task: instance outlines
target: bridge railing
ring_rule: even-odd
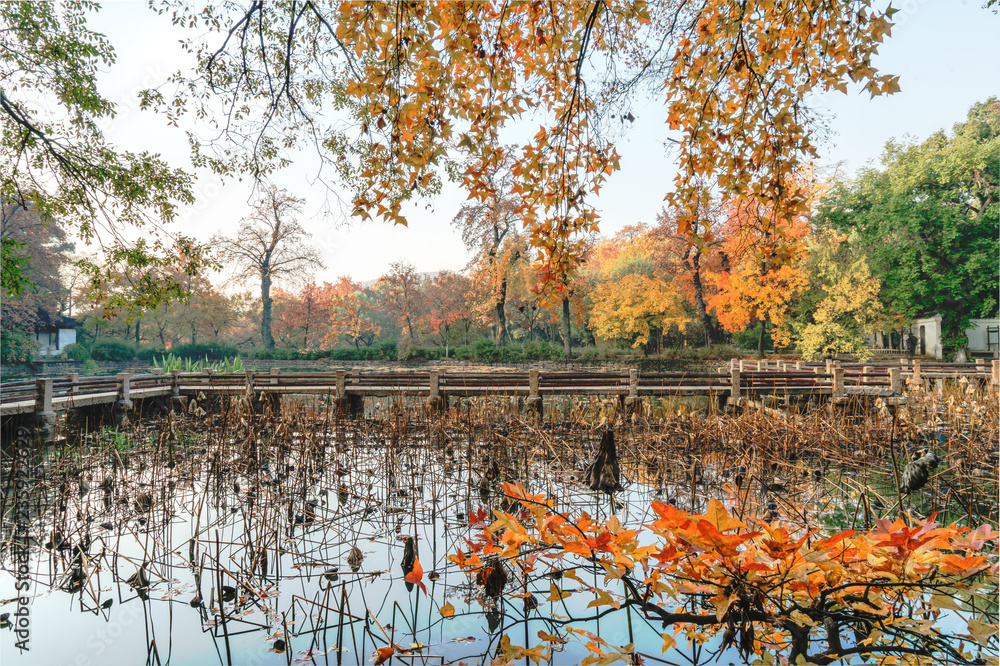
[[[562,394],[659,395],[675,392],[742,395],[746,393],[789,391],[844,395],[848,389],[870,388],[900,395],[907,384],[923,386],[929,381],[972,379],[1000,385],[1000,361],[955,364],[914,359],[900,359],[899,363],[874,361],[847,365],[837,361],[823,363],[734,361],[716,371],[639,373],[636,369],[622,372],[545,372],[538,370],[485,372],[421,371],[334,371],[285,374],[274,368],[269,372],[219,373],[210,371],[137,374],[121,373],[115,377],[80,377],[76,374],[50,379],[22,380],[0,384],[0,404],[36,402],[45,390],[53,400],[106,393],[120,396],[138,391],[168,389],[175,393],[207,389],[214,393],[236,393],[251,385],[253,390],[292,393],[299,389],[310,392],[351,393],[392,392],[435,395],[453,393],[504,393],[533,396]]]

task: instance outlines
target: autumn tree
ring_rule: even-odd
[[[652,249],[654,266],[662,274],[672,276],[672,283],[693,307],[705,334],[705,345],[721,341],[721,332],[711,316],[709,301],[717,291],[714,278],[727,268],[726,256],[722,251],[722,228],[725,221],[724,207],[719,201],[712,201],[702,207],[700,215],[689,219],[690,234],[678,234],[678,217],[666,208],[657,216],[657,224],[650,232],[651,237],[656,243]]]
[[[708,300],[714,309],[721,325],[730,332],[742,331],[759,322],[761,326],[757,353],[762,356],[766,324],[774,328],[773,337],[778,345],[787,346],[790,342],[789,314],[794,301],[809,284],[804,262],[808,254],[807,241],[810,229],[807,218],[799,216],[792,220],[781,219],[773,203],[747,199],[729,202],[722,249],[726,256],[727,270],[723,270],[716,278],[717,293]]]
[[[101,94],[97,84],[98,73],[115,63],[115,51],[104,36],[88,28],[86,15],[99,7],[84,0],[69,0],[57,3],[3,2],[0,6],[0,26],[4,36],[0,59],[0,206],[23,208],[44,221],[58,221],[64,232],[102,249],[98,260],[80,257],[80,266],[89,281],[88,290],[109,310],[155,307],[160,302],[181,296],[182,288],[170,278],[180,273],[191,274],[208,264],[205,246],[184,236],[167,233],[167,226],[176,216],[179,205],[192,203],[191,176],[169,166],[158,154],[122,151],[108,141],[101,128],[115,116],[115,104]],[[5,235],[2,242],[4,265],[1,287],[9,290],[28,263],[9,261],[27,256],[11,254],[17,240]],[[120,279],[121,275],[142,276],[139,286]]]
[[[592,328],[600,336],[608,339],[625,341],[636,347],[646,344],[654,331],[663,331],[674,325],[683,328],[688,321],[683,309],[681,298],[669,282],[630,272],[617,281],[601,283],[595,290],[592,296],[594,304],[590,315]]]
[[[809,285],[800,295],[792,310],[791,330],[796,346],[807,361],[842,353],[853,354],[863,361],[870,359],[873,354],[864,336],[879,330],[888,319],[880,299],[881,283],[870,271],[865,256],[855,251],[846,235],[829,232],[813,235],[809,245],[809,256],[805,267],[808,273]]]
[[[196,77],[177,77],[184,93],[175,100],[155,99],[172,119],[191,105],[197,113],[229,118],[218,143],[193,142],[195,161],[220,171],[265,174],[288,163],[290,151],[312,145],[351,191],[353,215],[405,224],[404,202],[439,192],[441,173],[457,178],[474,202],[488,203],[493,195],[488,178],[502,165],[510,166],[522,221],[531,245],[538,250],[541,281],[559,292],[567,288],[583,247],[574,241],[594,230],[599,219],[591,201],[620,163],[614,144],[633,98],[650,94],[667,108],[667,136],[676,141],[679,169],[669,204],[677,213],[680,234],[696,236],[692,221],[715,189],[727,200],[746,194],[771,203],[782,220],[806,213],[804,203],[785,181],[816,153],[812,135],[820,121],[811,104],[818,93],[847,89],[852,80],[874,95],[898,90],[897,79],[877,72],[872,57],[890,30],[892,10],[874,11],[868,2],[793,2],[749,5],[733,0],[713,0],[695,5],[604,0],[590,3],[342,3],[328,8],[317,3],[252,3],[248,8],[225,2],[165,5],[177,24],[205,27],[189,45],[200,61]],[[504,146],[499,136],[529,110],[542,122],[538,131],[514,147]]]
[[[331,316],[328,332],[322,341],[324,345],[335,346],[341,337],[346,337],[357,349],[363,344],[369,347],[380,333],[380,327],[372,318],[374,311],[373,299],[364,293],[360,284],[353,281],[348,277],[341,276],[332,287],[329,305]]]
[[[261,334],[264,349],[271,350],[275,347],[272,332],[272,303],[271,290],[274,279],[294,281],[305,279],[309,271],[323,266],[318,250],[306,242],[308,235],[297,219],[302,210],[303,201],[292,196],[285,190],[268,185],[262,186],[261,197],[250,215],[242,220],[236,237],[217,235],[211,240],[218,258],[230,268],[234,279],[247,279],[254,277],[259,278],[262,307]]]
[[[432,333],[438,336],[445,347],[445,355],[447,358],[450,342],[450,333],[453,325],[461,321],[470,319],[472,315],[467,301],[469,278],[450,271],[443,271],[428,282],[425,289],[426,319],[427,326]]]
[[[37,211],[10,203],[0,207],[0,237],[8,254],[3,260],[6,264],[18,266],[17,276],[9,289],[5,286],[0,288],[3,304],[2,327],[6,330],[32,330],[40,311],[47,317],[54,317],[62,313],[67,290],[61,278],[62,274],[68,267],[73,246],[68,241],[64,228],[58,221],[45,221]]]
[[[374,289],[378,296],[380,306],[398,321],[399,327],[404,328],[410,341],[416,341],[414,326],[424,307],[423,278],[412,265],[402,261],[397,261],[390,264],[390,272],[380,277],[376,283]]]
[[[312,340],[312,348],[319,344],[326,334],[331,316],[331,301],[334,296],[334,286],[325,282],[321,287],[310,281],[298,294],[288,294],[281,312],[280,321],[273,326],[279,337],[286,336],[291,344],[295,337],[294,346],[299,346],[297,337],[301,336],[301,347],[308,349]]]
[[[520,198],[511,194],[513,188],[512,177],[508,170],[490,173],[487,177],[489,196],[484,202],[464,204],[451,224],[460,229],[463,241],[473,255],[468,267],[474,273],[474,279],[485,284],[492,299],[492,307],[497,323],[496,347],[503,346],[510,338],[507,320],[506,305],[509,279],[514,266],[523,256],[524,248],[520,242],[519,229],[521,223]]]

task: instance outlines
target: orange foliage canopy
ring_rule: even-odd
[[[521,220],[539,254],[541,280],[562,292],[582,255],[578,235],[596,230],[595,196],[620,163],[612,138],[636,92],[652,90],[668,109],[668,132],[678,133],[679,169],[670,203],[678,211],[681,234],[692,233],[691,219],[717,188],[725,198],[747,195],[770,202],[782,217],[804,213],[804,202],[785,183],[815,151],[811,136],[816,120],[808,104],[813,93],[847,89],[848,81],[858,82],[873,95],[897,91],[897,78],[878,74],[871,62],[878,46],[889,33],[891,12],[872,10],[868,1],[841,2],[805,0],[748,3],[735,0],[647,3],[640,0],[470,3],[441,0],[433,2],[342,2],[331,8],[318,3],[252,3],[250,9],[226,2],[172,4],[175,22],[207,27],[212,43],[192,43],[202,69],[174,106],[154,95],[172,119],[189,103],[208,116],[222,99],[227,139],[245,143],[246,152],[223,146],[214,155],[196,143],[196,161],[223,171],[241,169],[258,176],[290,162],[286,150],[313,144],[352,192],[353,214],[406,224],[402,204],[415,196],[437,195],[444,166],[477,202],[495,199],[489,176],[505,163],[513,175]],[[513,148],[504,147],[502,132],[529,111],[541,120],[537,132]]]
[[[808,256],[807,241],[811,230],[807,219],[800,215],[787,220],[779,217],[773,207],[758,201],[740,200],[729,204],[728,217],[723,230],[722,251],[728,259],[728,270],[722,270],[714,276],[716,292],[707,298],[723,328],[732,332],[742,331],[757,322],[769,322],[776,327],[772,335],[776,345],[785,346],[790,342],[787,320],[789,309],[795,297],[807,288],[809,279],[805,261]]]
[[[730,515],[722,502],[712,499],[702,514],[689,513],[656,501],[652,502],[653,521],[638,528],[625,529],[616,516],[598,522],[584,512],[575,517],[556,511],[554,500],[528,492],[519,484],[502,484],[506,494],[520,504],[513,514],[494,509],[494,522],[448,558],[471,576],[484,567],[506,562],[529,581],[534,571],[557,568],[596,596],[587,608],[631,606],[651,620],[674,626],[673,634],[664,634],[664,652],[675,644],[675,636],[683,631],[691,642],[702,643],[722,632],[724,645],[734,644],[746,659],[765,656],[770,664],[777,655],[787,653],[789,662],[829,663],[837,659],[866,654],[926,662],[935,656],[971,664],[974,658],[936,622],[942,608],[955,608],[951,595],[995,594],[998,565],[979,550],[998,535],[987,524],[975,530],[954,525],[942,526],[932,521],[881,520],[867,532],[849,530],[830,535],[794,528],[779,521],[740,520]],[[535,661],[551,657],[552,643],[580,637],[591,653],[582,664],[607,663],[613,654],[627,652],[568,624],[564,633],[542,638],[542,644],[532,647],[514,645],[507,636],[501,643],[502,664],[529,657]],[[997,628],[969,614],[960,616],[972,640],[987,646]],[[605,589],[587,584],[573,570],[588,567],[604,574],[604,586],[620,580],[617,599]],[[853,626],[857,637],[856,645],[841,644],[840,631]],[[550,598],[561,600],[575,593],[549,583]],[[810,654],[812,642],[823,642],[823,654]],[[706,600],[712,610],[698,610]]]

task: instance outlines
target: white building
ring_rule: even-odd
[[[941,315],[936,315],[928,318],[915,319],[911,324],[910,331],[916,342],[915,354],[925,356],[932,356],[938,359],[943,358]],[[965,331],[968,341],[967,348],[969,352],[982,354],[993,352],[995,356],[1000,346],[1000,319],[972,319],[970,328]]]
[[[78,323],[75,319],[59,315],[51,316],[39,309],[38,315],[39,321],[35,328],[34,336],[39,344],[39,356],[46,357],[58,356],[67,346],[76,343],[76,328]]]

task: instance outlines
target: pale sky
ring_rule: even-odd
[[[892,35],[881,48],[876,64],[882,72],[900,75],[901,93],[873,99],[855,88],[847,95],[837,93],[820,98],[818,105],[830,113],[831,140],[821,147],[820,168],[840,164],[842,172],[851,173],[878,158],[887,139],[909,135],[919,140],[964,119],[971,104],[1000,93],[1000,17],[982,7],[982,0],[901,0]],[[418,271],[461,270],[469,260],[458,231],[449,224],[466,198],[459,188],[449,184],[430,210],[413,207],[409,227],[392,227],[383,223],[325,221],[321,215],[328,192],[314,181],[316,163],[304,158],[272,180],[308,202],[301,220],[322,252],[327,267],[315,276],[322,282],[346,274],[359,281],[373,280],[388,270],[389,263],[403,259],[413,264]],[[139,111],[135,92],[156,85],[189,62],[177,41],[186,35],[172,27],[168,18],[155,15],[144,0],[111,0],[91,19],[90,28],[106,34],[117,51],[118,61],[100,80],[102,93],[118,105],[118,117],[104,128],[110,140],[125,150],[160,152],[173,165],[191,170],[187,142],[183,131],[167,126],[163,116]],[[654,221],[673,179],[672,161],[663,146],[665,116],[656,102],[635,107],[636,120],[629,135],[618,144],[622,169],[613,176],[595,202],[602,216],[601,233],[609,236],[627,224]],[[231,233],[247,210],[251,185],[245,180],[224,183],[211,174],[200,173],[195,189],[197,203],[185,211],[174,229],[205,241],[215,232]]]

